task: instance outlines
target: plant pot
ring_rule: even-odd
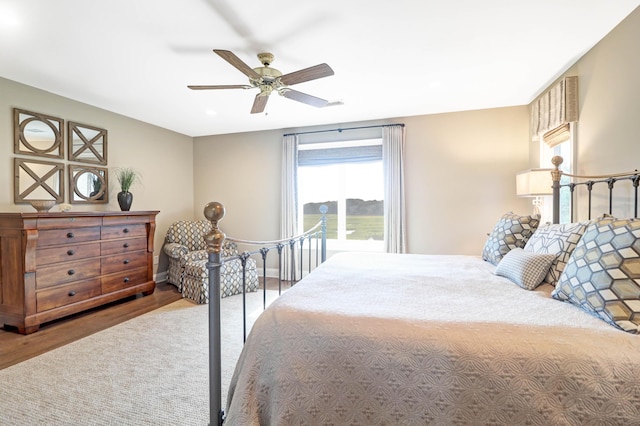
[[[119,192],[117,195],[118,202],[121,210],[124,211],[129,211],[131,207],[133,199],[133,194],[129,192]]]

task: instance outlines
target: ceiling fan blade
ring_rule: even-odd
[[[269,98],[269,95],[265,95],[262,93],[260,93],[256,95],[251,111],[251,114],[259,113],[263,112],[266,106],[267,102]]]
[[[194,90],[208,90],[229,89],[249,89],[253,88],[253,86],[247,85],[189,85],[188,88]]]
[[[324,63],[321,64],[283,75],[279,78],[281,82],[286,85],[291,85],[300,83],[329,76],[334,75],[334,72],[328,64]]]
[[[320,108],[327,105],[328,101],[323,99],[294,90],[288,89],[281,92],[284,97],[303,103]]]
[[[209,0],[207,3],[211,6],[230,27],[235,31],[237,35],[246,40],[251,45],[255,45],[255,38],[250,28],[229,4],[229,3],[223,0]]]
[[[251,79],[255,79],[257,80],[261,78],[261,76],[244,62],[233,53],[227,50],[214,49],[213,51],[221,57]]]

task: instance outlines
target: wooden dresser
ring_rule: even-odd
[[[159,211],[121,212],[31,213],[0,213],[0,323],[15,327],[19,333],[26,334],[38,331],[40,324],[139,293],[146,295],[152,294],[155,288],[153,277],[153,258],[155,218]]]

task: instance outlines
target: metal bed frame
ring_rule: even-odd
[[[246,297],[245,272],[246,260],[252,256],[261,255],[263,262],[263,308],[266,307],[266,274],[267,254],[274,249],[278,252],[279,288],[280,292],[283,279],[283,254],[287,246],[290,254],[290,276],[292,284],[296,282],[296,276],[303,277],[303,253],[305,240],[309,242],[308,271],[312,270],[312,241],[315,241],[315,267],[326,260],[326,206],[321,207],[321,221],[303,234],[279,240],[265,241],[253,241],[227,238],[237,243],[259,247],[257,250],[240,254],[226,259],[221,258],[221,247],[227,237],[219,228],[218,223],[224,216],[225,211],[223,205],[217,202],[211,202],[204,207],[204,215],[212,224],[212,231],[205,236],[208,254],[209,286],[209,364],[210,386],[210,425],[223,425],[224,419],[221,397],[221,362],[220,297],[214,297],[220,294],[220,266],[226,260],[240,259],[243,267],[243,321],[244,337],[246,341]],[[613,192],[615,183],[622,180],[631,180],[634,190],[634,217],[638,217],[638,188],[640,180],[640,173],[636,170],[632,172],[605,176],[582,176],[565,173],[558,168],[563,162],[562,157],[556,156],[551,160],[555,167],[551,172],[552,179],[553,223],[560,223],[560,190],[567,187],[571,194],[570,200],[571,220],[575,221],[574,214],[575,188],[581,186],[587,187],[588,216],[591,220],[592,210],[591,196],[594,185],[607,183],[609,191],[609,214],[612,214]],[[562,176],[568,176],[574,180],[570,183],[560,183]],[[299,269],[297,268],[295,259],[296,249],[299,249]]]
[[[640,180],[640,173],[637,169],[632,172],[628,172],[606,175],[579,175],[571,174],[561,171],[559,168],[563,161],[562,156],[554,156],[551,161],[555,168],[551,171],[552,179],[553,215],[552,219],[555,224],[560,223],[560,190],[566,187],[570,193],[570,217],[572,222],[576,220],[575,213],[576,195],[575,191],[577,187],[585,186],[586,191],[588,219],[592,219],[592,196],[594,186],[607,183],[608,189],[608,214],[612,214],[614,186],[617,182],[626,180],[631,181],[633,189],[633,217],[638,218],[638,188]],[[562,176],[570,177],[573,181],[569,183],[560,183]]]
[[[218,222],[224,217],[225,211],[223,205],[217,202],[209,202],[204,209],[204,217],[212,223],[212,230],[204,237],[208,253],[209,289],[209,362],[210,412],[210,425],[222,425],[224,421],[224,412],[222,408],[221,393],[221,324],[220,311],[221,307],[220,292],[220,268],[223,262],[237,259],[241,261],[243,274],[242,278],[243,288],[243,338],[246,342],[247,333],[246,312],[246,260],[252,256],[260,255],[263,261],[263,310],[266,306],[267,255],[271,251],[276,249],[278,257],[278,288],[281,293],[283,278],[283,255],[288,247],[289,254],[290,272],[289,278],[292,285],[304,275],[304,255],[305,241],[308,242],[308,272],[326,260],[326,215],[328,208],[324,205],[320,206],[321,219],[318,223],[304,233],[284,239],[265,241],[254,241],[229,238],[219,229]],[[259,247],[255,250],[226,258],[221,258],[222,245],[226,238],[240,244]],[[315,264],[312,254],[315,253]]]

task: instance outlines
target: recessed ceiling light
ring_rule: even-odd
[[[11,29],[19,27],[21,23],[16,14],[11,10],[4,8],[0,10],[0,29]]]

